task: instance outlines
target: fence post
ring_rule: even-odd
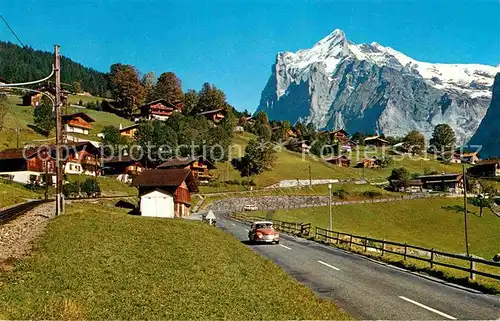
[[[368,241],[366,236],[364,240],[365,241],[364,244],[364,252],[367,252],[367,243]]]
[[[352,234],[348,235],[350,236],[349,245],[349,249],[351,249],[352,245]]]
[[[433,268],[434,264],[434,248],[432,248],[431,251],[430,261],[430,265],[431,269]]]
[[[382,242],[381,256],[383,256],[385,251],[385,238]]]
[[[336,244],[340,244],[339,243],[340,232],[337,232],[336,243]]]
[[[316,239],[318,235],[318,228],[316,225],[315,230],[315,237],[314,238]]]
[[[469,257],[470,261],[470,278],[473,280],[475,280],[475,272],[474,274],[476,262],[474,261],[470,258]]]
[[[405,243],[404,248],[404,260],[408,259],[407,258],[407,243]]]

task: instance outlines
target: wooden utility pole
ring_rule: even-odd
[[[465,164],[462,165],[463,175],[463,182],[464,202],[464,223],[465,235],[466,253],[468,257],[469,255],[469,251],[468,234],[467,215],[467,181],[466,177]]]
[[[59,45],[54,45],[54,61],[55,83],[55,103],[56,127],[56,194],[56,215],[61,215],[64,211],[64,202],[62,192],[62,179],[61,156],[62,130],[62,126],[60,110],[61,100],[61,85],[60,68],[60,64]]]
[[[48,164],[49,164],[47,161],[45,171],[45,200],[49,199],[48,198],[49,181]],[[51,178],[50,183],[52,183],[52,179]]]
[[[329,202],[329,230],[332,231],[333,231],[333,226],[332,209],[332,183],[328,184]]]
[[[309,160],[309,186],[312,187],[312,178],[311,167],[311,163]]]

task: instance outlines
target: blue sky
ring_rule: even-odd
[[[482,1],[424,1],[290,1],[242,1],[160,1],[156,2],[134,1],[38,1],[4,0],[0,11],[24,43],[34,48],[51,51],[54,43],[60,44],[62,53],[76,61],[101,71],[108,71],[111,64],[118,62],[132,64],[143,73],[154,71],[158,77],[163,71],[173,71],[182,79],[184,91],[190,88],[199,89],[206,80],[215,84],[226,92],[229,102],[239,109],[255,110],[259,102],[260,94],[268,79],[277,52],[308,48],[337,28],[344,30],[348,39],[356,43],[373,42],[392,47],[416,59],[430,62],[500,64],[500,0]],[[4,25],[0,25],[0,40],[16,41]]]

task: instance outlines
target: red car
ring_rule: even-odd
[[[260,221],[252,223],[249,233],[248,232],[249,241],[254,242],[270,243],[279,244],[280,239],[279,232],[276,231],[273,226],[273,223],[269,221]]]

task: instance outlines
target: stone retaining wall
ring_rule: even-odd
[[[243,211],[244,205],[256,205],[259,210],[270,210],[285,209],[302,208],[322,206],[327,206],[329,201],[328,196],[261,196],[257,197],[241,197],[229,198],[215,201],[207,207],[207,209],[236,212]],[[353,204],[380,203],[416,199],[430,197],[429,195],[410,195],[402,197],[374,199],[358,201],[340,201],[332,202],[332,206],[348,205]]]

